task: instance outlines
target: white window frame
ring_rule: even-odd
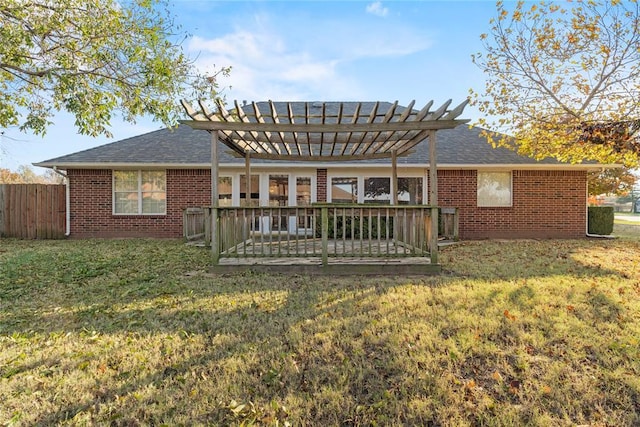
[[[358,191],[357,204],[364,204],[365,177],[372,178],[390,178],[391,196],[396,190],[396,184],[390,175],[376,171],[367,171],[363,172],[359,172],[356,174],[351,174],[348,172],[329,172],[327,175],[327,198],[330,202],[333,198],[332,189],[332,178],[357,178],[357,187]],[[426,172],[422,171],[411,172],[403,171],[402,175],[398,175],[398,178],[422,178],[422,195],[423,205],[428,205],[428,181]]]
[[[145,170],[145,172],[161,172],[164,174],[165,182],[165,192],[164,190],[165,197],[164,212],[150,213],[143,213],[142,210],[143,202],[142,197],[142,193],[148,192],[142,190],[142,170],[134,170],[119,169],[115,170],[112,170],[112,214],[115,216],[165,216],[167,211],[167,192],[166,188],[167,182],[167,177],[166,170],[158,169],[160,170]],[[133,213],[116,212],[116,187],[115,178],[116,172],[121,172],[137,172],[137,212]]]
[[[364,190],[364,182],[362,174],[355,174],[346,172],[344,173],[340,173],[328,174],[327,179],[327,198],[329,201],[329,203],[333,203],[333,185],[332,180],[335,178],[356,178],[356,189],[357,193],[356,203],[360,204],[363,203],[363,198],[362,193]]]
[[[513,207],[513,171],[497,170],[489,170],[485,171],[477,170],[477,207]],[[480,185],[480,174],[495,174],[508,175],[509,179],[509,198],[508,202],[499,203],[494,200],[481,200],[480,193],[481,190]]]

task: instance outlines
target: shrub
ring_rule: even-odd
[[[612,234],[614,222],[614,208],[610,206],[590,206],[588,209],[588,234],[607,235]]]

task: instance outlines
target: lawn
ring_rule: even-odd
[[[0,240],[0,424],[7,425],[268,425],[410,425],[475,426],[550,425],[632,426],[640,424],[640,231],[631,227],[621,239],[548,240],[464,242],[442,250],[443,275],[428,277],[360,277],[340,278],[251,274],[216,277],[207,274],[208,252],[175,241],[137,240],[55,241]]]

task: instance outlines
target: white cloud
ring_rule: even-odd
[[[211,72],[223,66],[232,66],[230,77],[219,80],[222,86],[232,86],[225,92],[229,100],[359,100],[370,97],[361,84],[363,70],[356,63],[363,60],[384,60],[383,67],[388,65],[388,59],[393,59],[425,50],[431,46],[431,40],[419,31],[409,27],[394,27],[394,31],[386,31],[379,23],[351,22],[347,26],[343,20],[319,20],[299,18],[294,19],[264,14],[260,14],[244,20],[227,33],[210,39],[199,36],[193,37],[187,45],[187,51],[197,58],[196,63],[203,72]]]
[[[366,12],[377,16],[383,17],[387,16],[389,9],[385,7],[382,6],[382,2],[380,1],[376,1],[372,3],[371,3],[366,6]]]
[[[189,52],[198,52],[197,66],[203,71],[211,72],[222,66],[231,66],[232,70],[229,78],[222,79],[220,83],[225,86],[231,86],[227,94],[230,99],[262,100],[291,100],[318,99],[318,93],[325,99],[341,99],[359,96],[356,85],[346,77],[339,76],[336,70],[339,61],[321,56],[315,56],[287,46],[277,34],[258,30],[255,32],[239,29],[231,33],[209,41],[195,36],[188,45]]]

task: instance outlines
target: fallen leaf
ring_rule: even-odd
[[[511,314],[508,310],[505,310],[504,312],[504,316],[508,319],[512,321],[516,320],[516,316]]]

